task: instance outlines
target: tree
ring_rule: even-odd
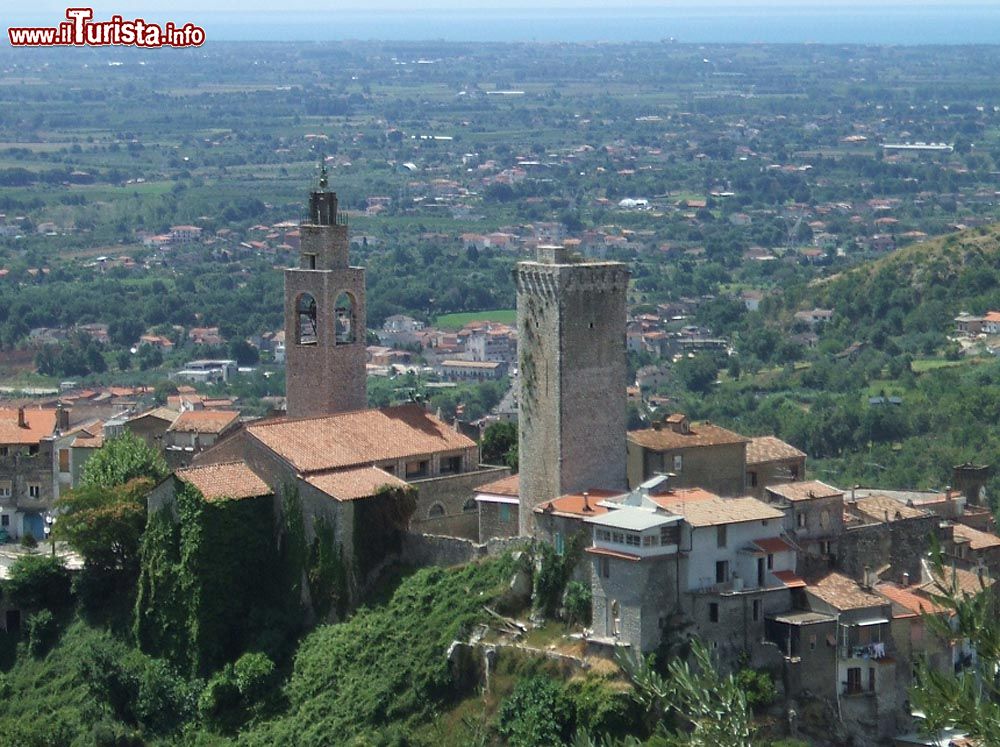
[[[80,554],[91,569],[111,573],[122,572],[126,578],[136,578],[138,567],[140,539],[146,523],[145,499],[154,483],[148,477],[137,477],[122,485],[107,486],[99,484],[87,484],[70,492],[58,501],[59,516],[54,528],[56,537],[65,540]]]
[[[40,609],[61,610],[67,606],[70,600],[70,580],[68,572],[57,558],[47,555],[26,555],[14,562],[10,568],[8,580],[4,584],[4,594],[17,605],[25,609],[35,610]]]
[[[240,366],[251,366],[257,364],[260,358],[258,349],[245,340],[234,340],[230,345],[230,353]]]
[[[519,680],[510,696],[502,703],[498,714],[499,732],[512,747],[532,747],[541,746],[552,747],[567,743],[574,718],[572,703],[565,693],[562,684],[545,676],[534,676]]]
[[[918,668],[916,687],[911,692],[912,703],[926,714],[925,726],[932,734],[950,726],[967,733],[970,741],[987,745],[1000,744],[1000,625],[996,593],[981,580],[978,592],[960,588],[938,547],[931,552],[931,565],[937,591],[931,601],[948,611],[943,615],[925,615],[924,620],[931,630],[944,640],[967,640],[976,653],[969,667],[958,673],[935,671],[922,662]]]
[[[518,443],[518,434],[516,425],[509,422],[496,422],[489,425],[484,432],[480,444],[482,461],[486,464],[500,465],[505,464],[511,466],[516,471]]]
[[[692,358],[684,358],[677,365],[677,373],[680,379],[690,391],[703,394],[707,393],[716,379],[719,369],[717,362],[711,355],[699,354]]]
[[[169,473],[169,469],[162,455],[136,435],[126,432],[106,442],[85,464],[81,481],[81,487],[103,487],[108,488],[124,484],[136,478],[148,478],[157,482]]]

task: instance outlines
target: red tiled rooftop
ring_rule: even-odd
[[[784,570],[779,571],[773,571],[772,574],[788,588],[802,588],[807,586],[807,583],[792,571]]]
[[[606,514],[610,509],[597,504],[601,501],[621,495],[621,491],[612,491],[600,489],[589,489],[586,503],[590,509],[585,511],[585,501],[582,493],[572,494],[565,494],[534,509],[536,513],[552,513],[565,516],[584,517]]]
[[[27,445],[38,444],[42,438],[53,435],[56,428],[56,413],[55,409],[24,408],[25,427],[19,426],[19,412],[17,408],[2,408],[0,412],[0,444],[7,445]]]
[[[175,471],[175,476],[180,480],[197,488],[208,501],[219,500],[227,498],[238,499],[268,495],[272,493],[269,487],[244,461],[232,462],[191,467]]]
[[[476,443],[417,405],[405,405],[397,407],[356,411],[312,418],[275,420],[259,422],[247,427],[248,434],[272,450],[302,473],[339,469],[387,460],[400,459],[440,452],[451,452],[475,448]]]
[[[800,459],[806,457],[805,453],[791,445],[773,436],[765,436],[761,437],[753,437],[747,445],[746,462],[748,467],[755,464],[762,464],[777,461],[793,459]]]
[[[832,497],[843,495],[843,491],[817,480],[787,483],[768,486],[765,490],[791,502]]]
[[[794,552],[796,548],[780,537],[771,537],[762,539],[754,540],[752,544],[759,548],[763,551],[770,554],[784,552]]]
[[[409,488],[408,484],[399,478],[375,467],[360,467],[313,475],[307,478],[307,482],[339,501],[347,501],[370,497],[375,495],[385,488]]]
[[[519,497],[519,474],[513,474],[483,485],[476,489],[476,493],[515,497]]]
[[[673,431],[669,426],[658,429],[654,428],[628,432],[628,438],[636,444],[655,451],[662,451],[687,448],[747,443],[749,439],[727,429],[707,423],[691,424],[687,433]]]
[[[239,413],[235,411],[213,410],[196,410],[183,412],[172,424],[168,430],[175,432],[184,432],[220,434],[238,420]]]

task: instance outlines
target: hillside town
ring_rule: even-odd
[[[928,627],[927,616],[948,616],[939,594],[991,592],[1000,567],[1000,542],[984,491],[993,471],[988,464],[951,464],[952,484],[937,491],[830,485],[813,475],[805,452],[774,436],[749,436],[660,408],[642,428],[628,430],[625,409],[631,393],[649,392],[655,364],[627,383],[627,352],[637,348],[668,360],[683,359],[693,348],[729,346],[698,326],[667,327],[688,308],[680,304],[633,316],[628,309],[629,270],[551,232],[516,269],[517,313],[515,323],[473,322],[450,334],[403,315],[388,317],[371,345],[366,322],[365,269],[350,265],[351,240],[325,173],[310,196],[309,219],[295,228],[298,265],[285,270],[285,327],[268,336],[275,359],[284,360],[286,394],[266,417],[241,416],[239,401],[202,395],[190,384],[226,380],[240,370],[235,360],[192,359],[176,375],[177,384],[161,404],[141,386],[85,390],[68,381],[64,392],[0,409],[0,530],[9,540],[46,539],[59,519],[59,498],[76,488],[88,460],[105,444],[128,432],[162,453],[172,472],[148,494],[147,513],[180,522],[182,497],[190,487],[225,512],[250,504],[285,511],[282,496],[292,489],[300,501],[305,542],[311,542],[331,525],[337,553],[347,560],[348,605],[360,603],[374,569],[397,556],[417,565],[452,565],[536,542],[573,559],[572,576],[591,589],[591,625],[573,634],[593,656],[613,658],[619,648],[650,654],[681,627],[708,645],[723,671],[745,666],[773,673],[786,730],[792,736],[828,729],[860,746],[915,733],[920,728],[908,697],[918,658],[949,674],[973,666],[978,652],[963,637],[943,638]],[[418,401],[370,410],[365,394],[370,377],[404,374],[417,357],[448,381],[514,378],[517,397],[504,418],[496,414],[478,424],[446,419]],[[519,468],[482,463],[479,443],[483,426],[503,418],[517,423]],[[991,334],[992,314],[955,320],[961,335]],[[218,329],[187,330],[192,345],[218,345]],[[799,319],[811,328],[829,322],[831,311],[814,308]],[[194,227],[177,227],[172,240],[198,241]],[[7,626],[19,625],[20,613],[5,602]],[[939,547],[945,569],[930,556]]]

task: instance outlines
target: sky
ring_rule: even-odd
[[[93,4],[96,21],[116,15],[156,22],[193,23],[205,28],[209,40],[445,39],[451,41],[524,41],[657,40],[670,37],[689,42],[730,42],[923,43],[1000,43],[1000,0],[690,0],[408,0],[116,0],[98,0]],[[66,5],[83,6],[83,0],[3,0],[3,26],[53,26],[65,19]]]

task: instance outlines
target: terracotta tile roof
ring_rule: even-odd
[[[997,535],[972,528],[962,524],[955,524],[953,528],[954,536],[968,541],[970,548],[974,550],[986,549],[1000,546],[1000,539]]]
[[[807,586],[806,582],[792,571],[785,570],[781,571],[773,571],[772,574],[788,588],[802,588]]]
[[[817,480],[812,481],[794,482],[775,485],[765,488],[768,492],[786,500],[792,502],[843,495],[843,491]]]
[[[603,500],[621,495],[621,491],[612,491],[600,489],[589,489],[587,503],[591,510],[584,510],[584,498],[582,493],[574,494],[565,494],[534,509],[535,513],[541,513],[572,517],[586,517],[604,514],[610,510],[606,507],[597,504]]]
[[[846,508],[853,513],[859,514],[863,517],[882,522],[924,517],[931,514],[926,511],[900,503],[894,499],[883,495],[872,495],[867,497],[858,499],[854,502],[846,504]]]
[[[0,445],[27,445],[38,444],[42,438],[53,435],[56,429],[56,411],[52,409],[30,408],[25,407],[23,412],[27,427],[19,427],[19,408],[0,408]]]
[[[942,592],[938,585],[943,586],[947,589],[954,589],[968,595],[976,595],[982,590],[993,586],[994,580],[985,574],[981,578],[977,572],[956,568],[945,568],[943,577],[932,572],[932,580],[925,583],[917,588],[926,593],[940,595]]]
[[[628,438],[635,443],[646,448],[657,451],[663,451],[686,448],[748,443],[749,439],[722,427],[706,423],[691,425],[687,433],[676,432],[669,427],[658,429],[654,428],[628,432]]]
[[[165,407],[157,407],[129,418],[127,422],[131,422],[148,417],[156,418],[168,422],[173,423],[179,416],[181,412]]]
[[[175,475],[179,480],[197,487],[208,502],[227,498],[238,499],[268,495],[272,493],[271,489],[244,461],[231,462],[192,467],[176,470]]]
[[[779,537],[772,537],[755,540],[751,543],[766,553],[770,554],[784,552],[793,552],[797,549],[785,540]]]
[[[195,410],[181,413],[167,430],[175,432],[186,432],[218,434],[223,432],[238,420],[239,413],[235,411],[213,410]]]
[[[752,437],[746,449],[746,462],[748,467],[755,464],[761,464],[784,460],[805,458],[805,453],[791,445],[773,436]]]
[[[307,478],[307,482],[333,498],[342,501],[348,501],[375,496],[383,487],[400,488],[409,488],[408,484],[399,478],[381,469],[374,467],[359,467],[313,475]]]
[[[652,501],[663,508],[669,508],[669,505],[673,504],[709,500],[721,500],[720,496],[701,488],[684,488],[682,489],[673,489],[666,493],[656,494],[651,494],[647,497]]]
[[[274,420],[256,423],[247,427],[248,434],[283,458],[301,472],[323,471],[441,452],[455,451],[475,448],[475,443],[416,404],[374,410],[362,410],[315,418]]]
[[[887,600],[875,592],[863,589],[856,581],[849,577],[837,572],[832,572],[822,578],[806,586],[808,592],[836,609],[843,611],[885,605]]]
[[[751,497],[727,499],[716,498],[688,501],[681,500],[672,502],[664,501],[669,496],[659,496],[655,501],[663,508],[682,517],[693,527],[702,527],[762,520],[779,520],[784,518],[783,512],[763,502]]]
[[[948,611],[919,593],[914,587],[902,587],[894,583],[885,582],[875,585],[876,591],[891,600],[894,606],[905,610],[905,614],[894,614],[893,617],[906,617],[923,614],[936,614]]]
[[[519,474],[513,474],[492,482],[488,483],[476,488],[476,492],[480,494],[489,494],[515,497],[519,497]]]

